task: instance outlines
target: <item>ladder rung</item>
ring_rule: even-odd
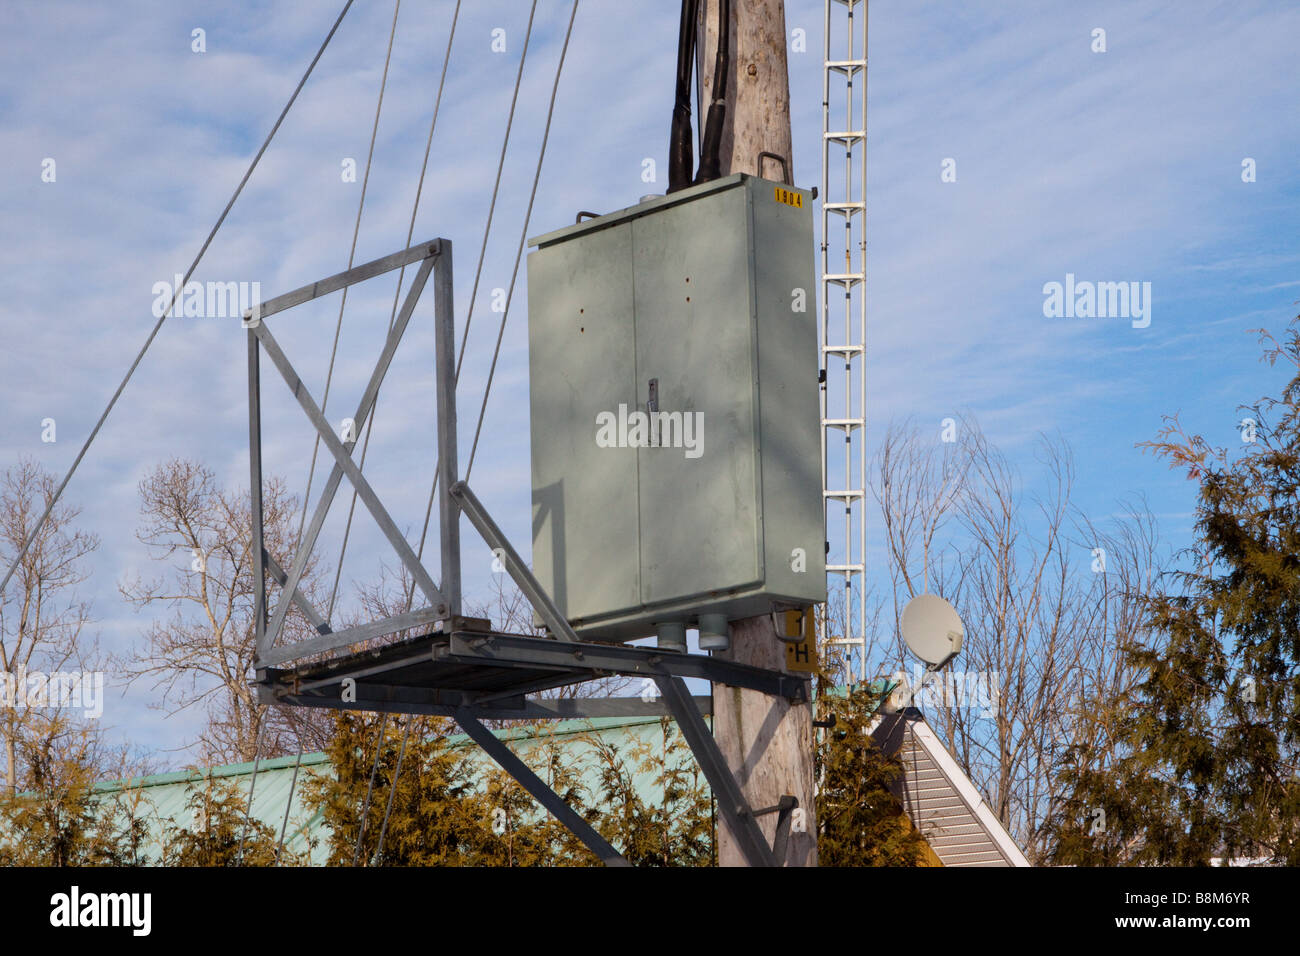
[[[839,418],[833,419],[828,418],[821,420],[824,427],[854,428],[863,427],[866,421],[861,418]]]
[[[866,347],[862,345],[837,345],[833,346],[823,346],[822,349],[826,353],[850,355],[863,353]]]
[[[850,498],[860,498],[864,495],[862,490],[846,489],[848,490],[823,490],[824,497],[849,499]]]
[[[865,281],[865,273],[845,273],[841,274],[823,274],[823,281],[848,284]]]

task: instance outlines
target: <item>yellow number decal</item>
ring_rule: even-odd
[[[776,201],[799,209],[803,209],[803,198],[801,193],[792,190],[776,187],[774,196]]]

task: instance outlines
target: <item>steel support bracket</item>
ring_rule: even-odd
[[[785,859],[793,812],[798,806],[798,800],[796,796],[787,794],[782,796],[777,804],[754,812],[755,817],[769,814],[774,812],[778,814],[777,824],[773,844],[773,855],[778,865],[782,865]]]
[[[582,713],[660,712],[660,705],[611,699],[589,709],[582,704],[533,701],[524,697],[524,689],[587,680],[595,673],[638,674],[652,678],[660,688],[663,709],[676,720],[717,799],[719,809],[750,865],[777,866],[784,856],[794,798],[787,796],[775,807],[752,811],[704,719],[709,704],[690,695],[682,678],[694,677],[804,702],[810,698],[807,678],[703,656],[582,641],[468,486],[457,475],[454,337],[451,242],[441,239],[417,245],[269,300],[246,313],[249,383],[250,476],[258,695],[263,703],[450,716],[513,778],[608,865],[627,865],[627,860],[482,724],[481,719],[575,716]],[[380,387],[429,276],[435,284],[437,421],[439,461],[442,581],[436,585],[351,457],[357,434],[372,411]],[[370,278],[420,262],[353,419],[354,432],[338,437],[264,322],[267,317]],[[346,476],[427,600],[427,607],[337,632],[302,593],[301,579],[339,485]],[[279,371],[334,462],[314,514],[286,571],[266,550],[263,523],[260,366],[263,351]],[[461,619],[459,520],[463,512],[489,546],[502,555],[506,569],[550,630],[550,639],[484,632],[482,623]],[[358,678],[400,668],[434,634],[404,645],[280,671],[277,665],[406,630],[428,628],[437,623],[445,636],[434,642],[433,659],[525,670],[520,679],[494,693],[438,686],[362,685]],[[277,647],[290,607],[296,606],[318,636]],[[769,848],[756,818],[771,811],[779,813],[775,844]],[[280,585],[280,598],[268,621],[266,582],[268,573]],[[345,702],[340,691],[346,678],[353,677],[355,696]]]
[[[656,682],[713,791],[718,808],[736,839],[744,856],[751,866],[776,866],[777,862],[772,849],[768,846],[755,815],[749,806],[734,775],[728,767],[707,724],[689,703],[689,694],[683,680],[678,677],[659,677]]]

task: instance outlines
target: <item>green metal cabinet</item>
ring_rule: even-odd
[[[721,613],[732,619],[826,600],[820,464],[815,277],[810,195],[740,173],[534,238],[528,266],[534,572],[580,635],[587,639],[624,640],[653,634],[656,623],[679,622],[692,627],[701,613]],[[658,411],[651,424],[637,418]]]

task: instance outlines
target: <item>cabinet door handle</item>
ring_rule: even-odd
[[[658,378],[649,379],[647,409],[650,420],[649,424],[650,430],[649,440],[651,447],[658,447],[659,443],[657,414],[659,405],[658,390]]]

